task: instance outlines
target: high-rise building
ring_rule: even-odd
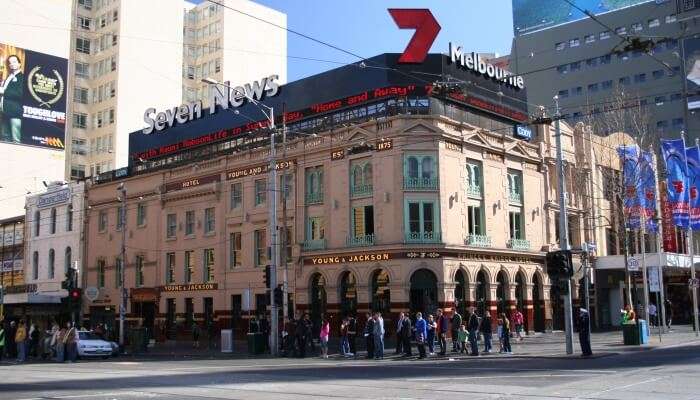
[[[203,101],[203,107],[208,107],[210,90],[215,90],[212,86],[202,82],[203,78],[210,78],[220,82],[229,81],[233,84],[252,82],[269,75],[279,75],[278,81],[282,84],[287,81],[286,70],[286,31],[280,27],[286,27],[286,15],[248,0],[227,0],[220,3],[227,7],[205,1],[197,5],[190,4],[184,15],[183,96],[183,102]]]
[[[681,130],[692,131],[698,119],[693,109],[685,110],[684,91],[687,81],[689,93],[693,93],[692,81],[684,79],[693,69],[693,48],[700,48],[700,40],[693,38],[700,33],[700,28],[695,21],[700,13],[685,1],[637,1],[613,2],[626,7],[616,8],[604,1],[597,5],[605,9],[590,8],[592,12],[610,10],[597,15],[595,19],[581,15],[576,19],[577,9],[562,10],[564,16],[558,19],[541,15],[536,18],[529,14],[538,12],[553,14],[554,10],[547,7],[526,8],[523,0],[513,0],[513,8],[516,34],[510,58],[510,68],[514,73],[523,74],[528,84],[528,100],[531,105],[530,111],[535,113],[537,104],[552,107],[554,95],[558,96],[563,116],[570,122],[578,122],[590,116],[600,119],[619,104],[636,107],[644,117],[644,131],[659,136],[677,136]],[[642,47],[630,47],[632,40],[649,41],[650,55]],[[540,27],[523,22],[544,21]],[[689,61],[685,68],[682,59]],[[606,131],[604,123],[599,130]],[[634,135],[634,130],[626,129]]]

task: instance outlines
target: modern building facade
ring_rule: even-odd
[[[679,9],[686,1],[632,1],[625,4],[640,3],[596,15],[599,22],[587,17],[572,21],[566,19],[558,24],[547,24],[541,29],[534,28],[522,30],[517,25],[510,58],[511,71],[525,76],[530,86],[528,97],[533,113],[539,104],[553,110],[553,97],[558,96],[562,114],[570,123],[599,121],[600,132],[613,132],[624,129],[636,136],[641,136],[632,129],[633,124],[611,127],[603,121],[611,118],[607,111],[626,108],[635,103],[643,110],[640,114],[646,132],[658,136],[676,136],[684,129],[696,138],[692,128],[698,118],[692,110],[686,115],[684,90],[689,69],[683,66],[683,41],[700,33],[696,20],[698,9]],[[652,57],[639,50],[625,48],[628,43],[621,38],[652,40]],[[514,19],[521,17],[518,13],[535,13],[548,7],[530,8],[517,6],[524,1],[516,0],[514,4]]]
[[[12,315],[15,311],[15,304],[22,303],[29,293],[33,292],[31,285],[25,285],[24,268],[24,216],[14,217],[0,220],[0,233],[2,236],[0,255],[0,260],[2,267],[0,271],[0,284],[3,288],[4,293],[0,315],[0,320],[6,315]]]

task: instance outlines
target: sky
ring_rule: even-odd
[[[256,2],[286,13],[288,28],[324,41],[367,58],[379,54],[389,52],[399,53],[403,51],[415,31],[399,29],[387,11],[388,8],[429,8],[442,28],[430,52],[446,53],[450,41],[462,45],[465,51],[494,52],[504,55],[509,53],[513,35],[511,0],[396,0],[392,1],[380,0],[255,0]],[[288,32],[288,55],[341,62],[356,62],[358,59],[292,34]],[[292,81],[337,67],[337,64],[288,58],[288,80]]]

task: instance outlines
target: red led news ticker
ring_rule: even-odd
[[[287,123],[292,123],[302,119],[379,99],[391,97],[402,97],[410,95],[430,95],[433,89],[432,85],[421,86],[409,85],[407,86],[391,86],[372,90],[338,100],[315,104],[305,109],[285,113],[284,117]],[[135,158],[148,159],[170,154],[184,150],[233,138],[249,132],[269,126],[269,121],[261,120],[232,128],[221,130],[190,139],[152,149],[136,154]],[[526,115],[520,112],[479,99],[459,93],[451,93],[447,95],[453,100],[460,102],[519,121],[523,121],[527,119]],[[282,116],[275,121],[282,123]]]

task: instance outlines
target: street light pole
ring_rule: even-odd
[[[563,154],[560,125],[560,114],[558,96],[554,97],[556,107],[555,126],[555,133],[557,152],[557,158],[556,162],[558,177],[559,203],[559,226],[560,246],[561,250],[570,250],[568,234],[568,224],[566,210],[566,191]],[[566,277],[566,284],[567,292],[564,300],[565,306],[565,322],[566,344],[566,350],[567,354],[573,354],[573,332],[571,282],[571,277]]]
[[[120,319],[119,322],[119,342],[120,348],[123,352],[125,341],[125,317],[127,305],[127,293],[125,285],[126,252],[126,189],[123,182],[116,188],[120,193],[121,206],[120,223],[122,231],[121,234],[121,252],[120,259],[121,269],[120,267],[121,298],[119,312]]]
[[[267,198],[269,211],[268,220],[268,229],[270,233],[270,289],[269,294],[271,314],[271,338],[270,342],[271,352],[272,356],[277,356],[279,348],[278,343],[279,326],[277,305],[275,302],[274,293],[277,286],[277,269],[279,253],[278,249],[279,243],[278,237],[277,214],[277,183],[275,133],[274,108],[261,103],[250,96],[246,92],[243,93],[227,84],[218,82],[211,78],[204,78],[201,82],[217,86],[222,86],[239,94],[244,96],[262,112],[267,118],[270,131],[270,155],[268,177],[268,194]]]

